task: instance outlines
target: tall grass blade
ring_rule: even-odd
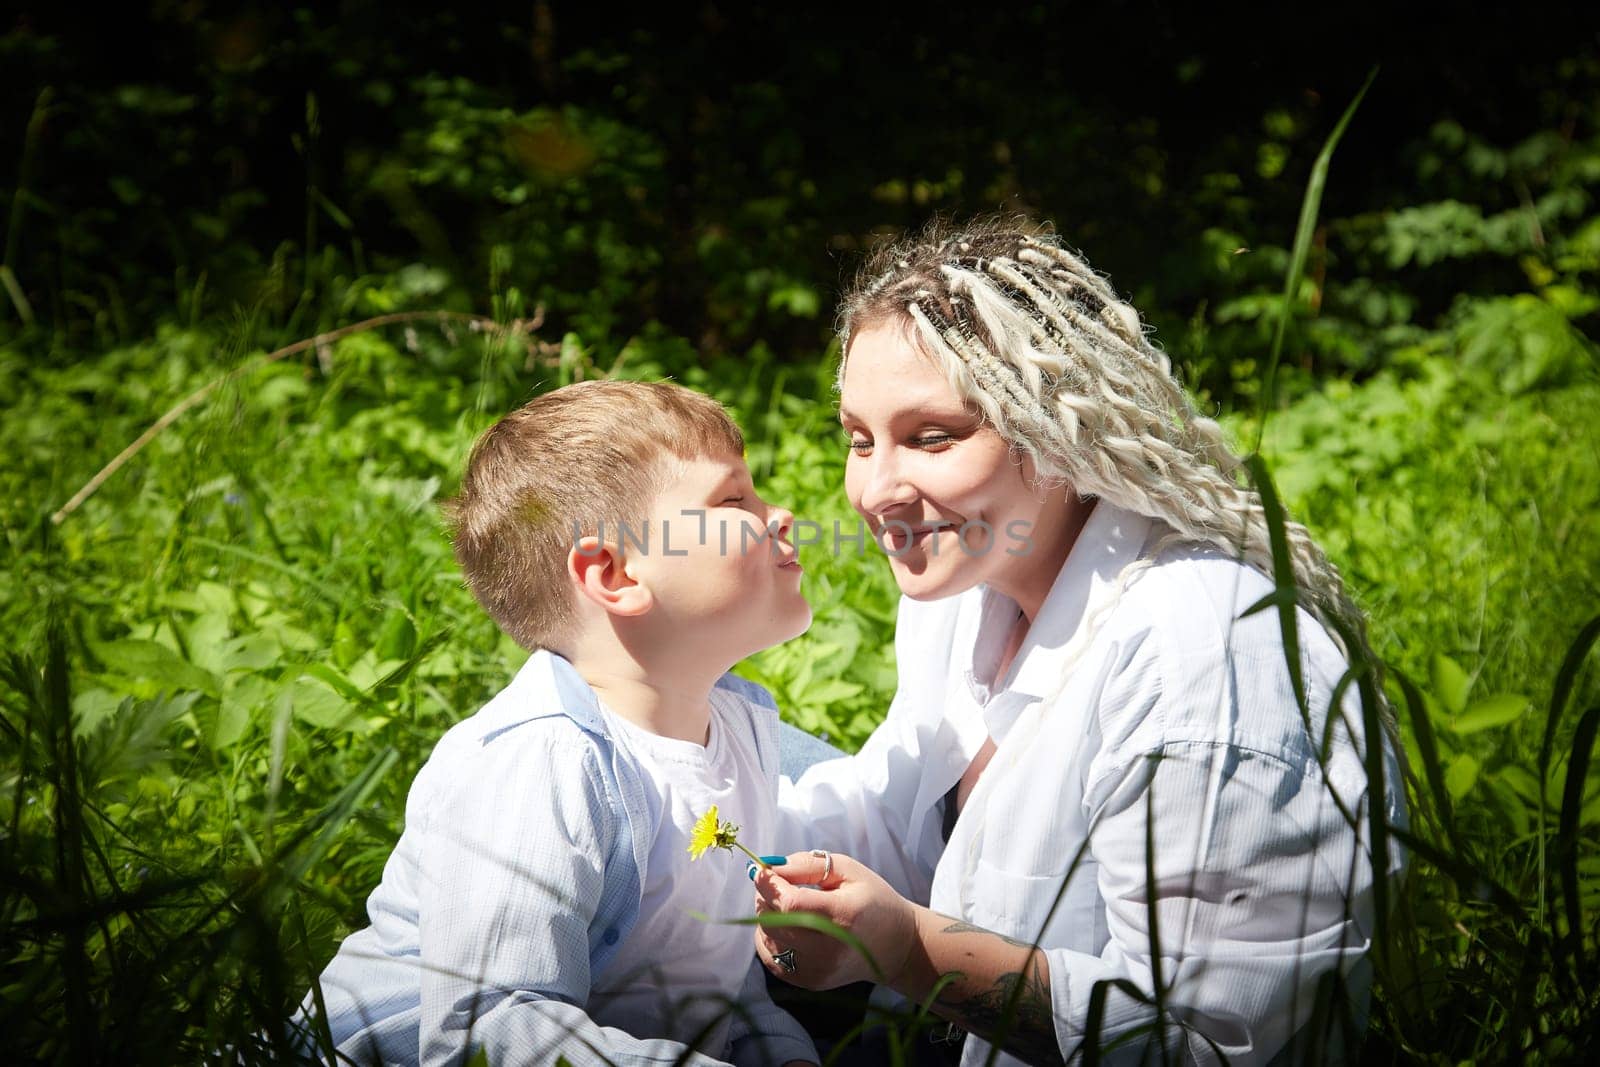
[[[1163,1067],[1171,1062],[1171,1054],[1166,1042],[1165,1011],[1165,981],[1161,964],[1162,958],[1159,929],[1159,906],[1165,895],[1158,892],[1155,870],[1155,820],[1153,768],[1151,785],[1146,789],[1145,874],[1146,908],[1156,1035],[1160,1042],[1161,1060]],[[1154,765],[1158,768],[1161,756],[1157,754],[1149,757]]]
[[[1313,166],[1302,204],[1284,287],[1282,310],[1274,334],[1265,371],[1256,441],[1252,451],[1259,452],[1269,414],[1274,404],[1275,380],[1289,321],[1309,253],[1332,156],[1347,127],[1377,75],[1379,69],[1374,67],[1325,142]]]
[[[26,326],[32,326],[35,321],[35,313],[13,269],[8,264],[0,264],[0,287],[4,288],[20,318]]]
[[[1552,759],[1555,734],[1580,671],[1595,643],[1600,640],[1600,616],[1596,616],[1585,625],[1569,647],[1556,677],[1541,743],[1538,765],[1538,858],[1540,874],[1538,908],[1542,917],[1545,910],[1545,889],[1548,879],[1545,851],[1547,818],[1547,788],[1550,763]]]
[[[401,757],[393,746],[384,746],[340,792],[335,799],[286,845],[274,859],[285,881],[299,881],[331,846],[334,838]]]
[[[1465,858],[1467,851],[1457,832],[1452,803],[1445,781],[1436,741],[1422,695],[1411,679],[1399,670],[1393,670],[1392,674],[1401,688],[1411,719],[1413,732],[1435,810],[1444,833],[1455,853]]]
[[[1112,987],[1141,1003],[1152,1003],[1151,999],[1129,980],[1117,978],[1096,980],[1091,989],[1089,1004],[1086,1017],[1082,1050],[1082,1060],[1084,1067],[1098,1067],[1104,1051],[1115,1042],[1103,1043],[1101,1039],[1107,998]]]
[[[1577,679],[1578,674],[1592,648],[1600,638],[1600,614],[1586,624],[1569,647],[1557,675],[1541,745],[1539,761],[1541,786],[1546,776],[1553,754],[1554,735]]]
[[[1557,837],[1558,860],[1568,925],[1567,939],[1581,988],[1585,971],[1583,940],[1583,919],[1578,871],[1579,825],[1587,774],[1597,733],[1600,729],[1600,705],[1588,710],[1579,721],[1574,735],[1564,788]]]
[[[85,833],[82,796],[71,702],[66,632],[61,619],[52,614],[46,628],[46,658],[40,708],[49,743],[49,766],[55,794],[55,869],[58,906],[64,911],[86,913],[93,907],[93,892],[84,871]],[[61,960],[65,982],[68,1046],[79,1063],[93,1059],[93,1036],[96,1032],[91,1004],[92,965],[87,948],[88,918],[64,924]]]
[[[1286,665],[1303,724],[1310,732],[1310,711],[1299,653],[1297,614],[1298,597],[1292,561],[1287,543],[1285,514],[1265,462],[1258,453],[1246,459],[1247,468],[1261,500],[1269,533],[1275,592],[1248,608],[1241,617],[1247,616],[1274,604],[1277,609]]]
[[[1459,857],[1401,827],[1390,826],[1387,834],[1402,844],[1415,856],[1427,862],[1452,879],[1464,897],[1488,902],[1496,907],[1511,925],[1525,924],[1528,920],[1528,914],[1516,896],[1477,865],[1465,858]]]
[[[50,113],[54,95],[53,87],[45,86],[38,93],[24,134],[23,149],[8,217],[4,251],[0,258],[0,264],[8,269],[7,274],[14,279],[12,272],[18,259],[24,211],[31,194],[29,186],[38,143]],[[17,307],[26,322],[31,316],[24,299]],[[21,290],[18,285],[13,296],[14,301]]]
[[[1040,952],[1044,935],[1066,895],[1072,879],[1088,854],[1096,823],[1091,823],[1089,832],[1079,845],[1061,880],[1051,904],[1031,941],[1030,952]],[[1013,1021],[1026,985],[1025,981],[1019,981],[1011,989],[1002,1008],[1002,1019],[999,1030],[986,1060],[986,1065],[995,1063],[1001,1051],[1003,1038]],[[1035,958],[1030,954],[1024,965],[1024,974]]]
[[[1367,783],[1368,838],[1371,851],[1371,883],[1374,911],[1374,950],[1376,967],[1386,972],[1389,968],[1390,954],[1389,828],[1385,800],[1388,794],[1385,771],[1385,733],[1381,718],[1382,703],[1373,672],[1369,663],[1359,676],[1359,691],[1363,724],[1363,760]]]
[[[886,981],[886,976],[868,947],[859,937],[843,927],[823,917],[805,912],[768,912],[757,916],[725,920],[732,925],[755,925],[764,928],[794,927],[816,931],[836,939],[859,954],[868,965],[875,978],[880,984]]]

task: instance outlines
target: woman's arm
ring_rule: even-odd
[[[778,833],[769,848],[782,854],[822,848],[859,857],[892,884],[898,893],[926,900],[941,842],[937,838],[939,812],[936,806],[918,806],[922,766],[932,756],[925,751],[915,720],[897,702],[859,754],[815,764],[796,782],[781,780],[778,799]]]
[[[816,763],[796,781],[783,780],[779,795],[779,832],[771,850],[782,853],[822,848],[854,856],[887,880],[901,894],[916,900],[928,900],[934,868],[943,849],[940,800],[958,780],[988,736],[981,718],[944,707],[942,665],[948,665],[953,636],[966,596],[925,603],[902,599],[898,610],[895,643],[902,678],[884,720],[855,756]]]
[[[938,1015],[1033,1062],[1059,1062],[1093,1042],[1113,1061],[1135,1059],[1162,1044],[1184,1062],[1261,1064],[1288,1049],[1290,1059],[1358,1032],[1367,979],[1356,963],[1367,949],[1372,916],[1370,865],[1356,833],[1344,826],[1325,786],[1275,758],[1208,744],[1174,747],[1097,794],[1097,884],[1110,939],[1095,953],[1060,946],[1050,932],[1040,949],[912,905],[860,864],[838,854],[821,890],[804,885],[820,880],[827,860],[802,854],[757,877],[758,911],[808,912],[838,924],[863,944],[872,962],[834,937],[790,926],[763,928],[757,939],[759,954],[774,974],[812,989],[871,977],[918,1001],[926,999],[943,973],[960,972],[931,1005]],[[979,899],[1000,910],[1009,887],[993,881],[978,887]],[[793,973],[772,962],[774,951],[795,950]]]
[[[828,918],[853,934],[866,947],[870,959],[827,934],[791,927],[757,930],[758,954],[771,972],[804,988],[824,989],[859,980],[879,980],[914,1002],[923,1002],[938,988],[932,1009],[944,1019],[1034,1064],[1064,1063],[1053,1024],[1048,965],[1043,953],[1033,946],[912,904],[866,867],[847,856],[833,854],[831,861],[803,853],[789,857],[781,876],[773,869],[757,874],[758,912],[810,912]],[[792,972],[772,959],[786,949],[794,951]]]
[[[918,1004],[927,999],[943,976],[952,974],[933,1002],[933,1010],[946,1020],[1034,1064],[1064,1063],[1054,1028],[1048,963],[1043,951],[1026,943],[912,904],[916,925],[910,957],[894,988]]]

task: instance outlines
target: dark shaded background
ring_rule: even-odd
[[[1447,120],[1490,145],[1508,146],[1541,129],[1570,137],[1600,85],[1594,5],[1400,5],[990,4],[943,8],[705,3],[638,12],[604,4],[457,4],[406,11],[384,4],[221,5],[192,0],[112,7],[89,18],[71,5],[27,3],[6,17],[0,43],[0,188],[25,187],[7,232],[7,261],[62,348],[126,340],[188,300],[190,315],[238,306],[294,331],[327,324],[330,287],[418,260],[448,275],[441,302],[480,308],[510,285],[547,311],[549,328],[613,350],[650,323],[711,351],[737,351],[761,341],[777,354],[813,354],[824,341],[832,298],[862,245],[942,211],[1019,210],[1049,218],[1147,312],[1171,347],[1216,294],[1217,243],[1253,249],[1288,245],[1309,166],[1325,136],[1373,66],[1381,72],[1336,158],[1324,215],[1343,218],[1455,195],[1491,210],[1514,206],[1514,183],[1472,188],[1473,177],[1429,157],[1429,131]],[[1407,281],[1419,321],[1438,313],[1453,294],[1505,285],[1503,258]],[[1382,276],[1382,263],[1347,262],[1345,272]]]

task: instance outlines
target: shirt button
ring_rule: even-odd
[[[603,940],[606,945],[613,945],[618,941],[619,937],[618,931],[613,927],[608,927],[603,934]]]

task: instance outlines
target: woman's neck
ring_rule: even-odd
[[[1096,504],[1096,498],[1083,499],[1067,488],[1061,507],[1053,511],[1058,520],[1045,526],[1042,535],[1034,537],[1033,550],[1014,556],[1014,566],[990,579],[990,586],[1017,602],[1029,626],[1034,621]]]

